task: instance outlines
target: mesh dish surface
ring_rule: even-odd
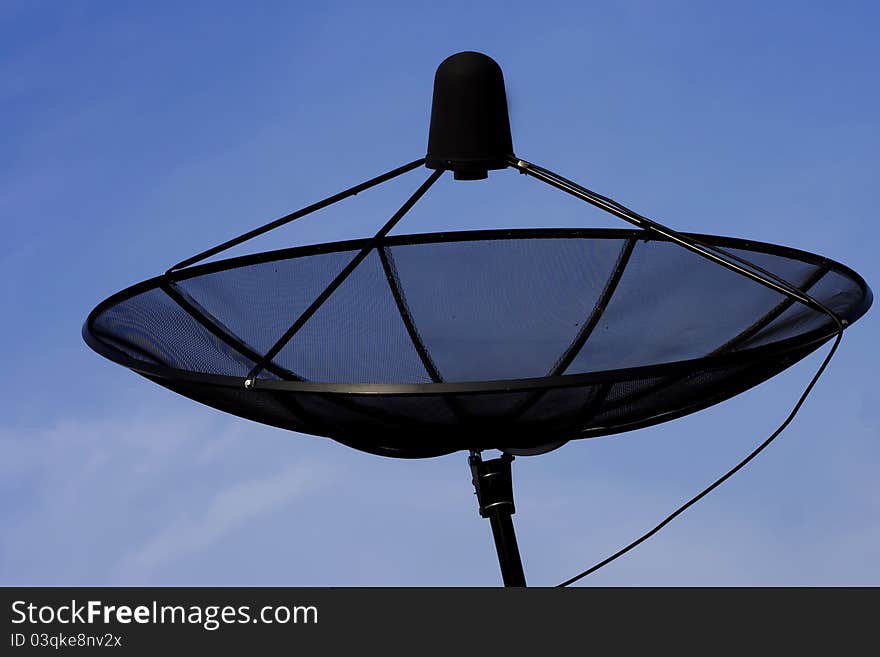
[[[465,449],[501,448],[516,454],[540,453],[570,440],[621,432],[676,418],[719,402],[756,385],[808,355],[835,334],[830,318],[670,243],[637,230],[578,229],[476,231],[387,237],[261,372],[253,389],[244,388],[244,380],[255,364],[366,242],[348,241],[267,252],[198,265],[137,284],[105,300],[91,312],[82,331],[86,341],[95,351],[178,393],[218,409],[273,426],[331,438],[364,451],[399,457],[430,457]],[[826,258],[789,248],[738,239],[699,235],[700,239],[754,262],[807,292],[851,324],[871,306],[871,292],[858,273]]]

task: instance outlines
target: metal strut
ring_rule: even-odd
[[[292,338],[318,310],[323,304],[369,254],[427,191],[443,173],[442,169],[433,172],[422,184],[404,203],[373,237],[368,240],[361,249],[352,259],[336,276],[310,305],[307,309],[303,311],[287,330],[264,355],[248,374],[245,380],[244,387],[250,389],[255,386],[258,374],[271,363],[274,358]]]
[[[843,330],[847,323],[825,305],[779,276],[749,261],[723,249],[702,242],[693,236],[682,234],[634,211],[611,199],[586,188],[548,169],[515,157],[509,157],[508,164],[523,174],[529,175],[537,179],[647,231],[653,232],[698,255],[752,280],[808,307],[826,315],[836,324],[839,331]]]
[[[197,254],[174,265],[165,272],[167,277],[175,271],[189,266],[247,241],[344,199],[390,180],[423,165],[426,159],[421,158],[363,182],[301,209],[286,215]]]
[[[680,506],[653,528],[612,555],[559,585],[565,587],[581,579],[625,554],[653,536],[674,519],[726,481],[744,467],[778,437],[793,419],[829,363],[839,345],[848,322],[845,318],[840,317],[826,305],[810,295],[808,291],[826,271],[818,275],[816,280],[808,279],[802,289],[771,272],[727,250],[708,244],[691,235],[683,234],[641,215],[613,200],[590,190],[550,170],[515,157],[508,157],[508,165],[549,185],[603,210],[648,232],[652,232],[698,255],[784,295],[787,300],[739,336],[745,336],[758,331],[767,317],[773,318],[794,302],[798,302],[829,317],[836,326],[836,337],[834,343],[788,416],[768,438],[732,468],[695,496]],[[610,390],[607,385],[594,399],[603,400]],[[721,348],[728,348],[739,338],[735,338]]]
[[[511,516],[515,513],[510,463],[515,459],[512,455],[506,454],[494,459],[483,461],[478,451],[472,451],[469,461],[473,477],[472,481],[478,499],[480,515],[490,521],[499,562],[505,587],[525,587],[526,583],[521,559],[517,544],[514,527]]]

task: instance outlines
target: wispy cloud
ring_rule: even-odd
[[[314,437],[296,436],[169,399],[168,405],[105,418],[69,419],[26,430],[0,429],[0,583],[10,585],[288,584],[293,585],[498,584],[498,573],[488,525],[476,513],[466,462],[461,455],[426,461],[377,459]],[[880,540],[880,497],[868,474],[842,458],[859,445],[851,440],[827,451],[821,463],[798,462],[804,478],[783,489],[773,483],[781,466],[772,462],[741,474],[632,553],[588,579],[585,585],[727,585],[880,584],[875,550]],[[618,441],[579,443],[549,456],[516,460],[517,512],[515,520],[530,584],[553,584],[603,558],[645,530],[706,482],[706,470],[717,471],[730,459],[719,442],[679,440],[675,448],[689,460],[675,472],[659,473],[652,468],[626,469],[620,463],[652,461],[639,450],[672,450],[655,432]],[[804,430],[771,456],[790,464],[811,433]],[[803,493],[821,489],[822,505]],[[725,447],[734,454],[742,445]]]
[[[0,535],[0,584],[114,584],[150,583],[155,575],[165,582],[183,560],[246,528],[250,520],[275,512],[319,489],[332,472],[308,454],[308,444],[294,442],[280,432],[194,408],[186,413],[147,412],[103,418],[63,420],[42,428],[18,430],[0,428],[0,493],[0,516],[5,530]]]
[[[119,567],[118,577],[122,580],[140,579],[152,569],[166,561],[190,555],[204,549],[233,531],[242,527],[250,521],[282,508],[314,491],[325,479],[319,469],[313,466],[293,465],[267,478],[252,479],[235,484],[217,493],[204,510],[192,509],[184,512],[183,516],[161,530],[141,547],[123,559]]]

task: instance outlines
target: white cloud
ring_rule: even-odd
[[[488,523],[478,517],[463,454],[421,462],[370,457],[319,438],[295,435],[215,413],[169,396],[169,405],[103,419],[69,420],[31,431],[0,429],[0,583],[8,585],[282,585],[496,585],[499,579]],[[810,460],[812,432],[803,429],[754,468],[747,469],[628,556],[582,582],[587,585],[725,585],[880,584],[875,548],[880,543],[879,500],[865,453],[874,443],[867,438],[838,443],[819,440],[823,458]],[[515,466],[518,536],[530,584],[551,585],[602,558],[651,526],[743,451],[747,436],[734,443],[678,438],[656,430],[622,439],[576,443],[546,457],[517,459]],[[666,452],[677,468],[668,472],[651,464]]]
[[[198,509],[185,511],[183,516],[160,531],[129,556],[125,557],[119,567],[120,580],[138,579],[163,562],[190,555],[206,548],[229,533],[240,528],[251,520],[277,510],[314,490],[322,480],[320,468],[298,464],[283,469],[278,473],[267,478],[253,479],[234,484],[228,488],[217,493],[204,510]]]
[[[164,413],[160,409],[107,418],[64,420],[36,430],[0,429],[0,485],[5,494],[0,497],[0,519],[5,530],[0,535],[0,583],[8,585],[84,585],[149,583],[156,574],[165,582],[182,560],[237,532],[243,532],[250,520],[279,510],[321,486],[331,472],[308,455],[308,445],[283,433],[195,408],[185,413]]]

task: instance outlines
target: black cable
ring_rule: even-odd
[[[792,410],[779,427],[763,442],[748,455],[727,472],[698,494],[679,507],[653,528],[617,552],[577,575],[561,583],[558,587],[565,587],[587,576],[625,554],[653,536],[680,514],[714,490],[746,465],[768,446],[779,436],[795,417],[805,400],[831,360],[839,345],[843,334],[843,329],[839,329],[836,335],[834,343]]]
[[[585,577],[622,556],[653,536],[679,515],[711,492],[744,467],[768,446],[784,431],[794,418],[833,357],[841,341],[847,322],[836,315],[831,309],[789,282],[759,266],[726,250],[704,243],[699,239],[684,235],[637,213],[608,197],[601,195],[540,166],[511,157],[510,164],[523,173],[530,174],[605,210],[648,231],[658,232],[664,238],[673,240],[697,253],[759,282],[767,284],[767,280],[760,280],[757,272],[780,285],[783,289],[776,289],[788,297],[828,316],[836,326],[834,343],[788,416],[768,438],[732,468],[695,496],[683,504],[650,530],[615,553],[586,570],[557,586],[565,587]],[[710,255],[709,251],[751,268],[751,272],[745,271],[729,262],[719,262],[717,258]]]

